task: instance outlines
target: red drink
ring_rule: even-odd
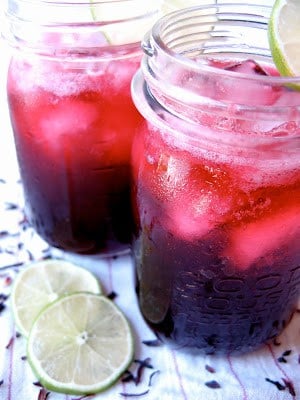
[[[133,150],[140,155],[136,174],[137,212],[140,216],[138,235],[135,246],[139,301],[144,317],[157,331],[162,332],[180,345],[200,347],[209,353],[234,350],[249,349],[264,341],[277,335],[289,320],[299,295],[300,269],[299,242],[300,238],[300,201],[299,197],[300,183],[299,171],[281,171],[280,179],[268,182],[262,178],[262,183],[252,184],[251,179],[257,171],[250,165],[233,165],[229,162],[215,162],[176,147],[162,138],[157,130],[146,126]]]
[[[139,64],[140,57],[127,57],[112,53],[110,59],[77,71],[61,63],[15,58],[11,62],[8,78],[8,98],[17,151],[25,193],[27,216],[40,235],[51,245],[64,249],[81,252],[93,252],[111,245],[114,240],[126,244],[130,241],[131,223],[129,201],[129,162],[132,139],[136,125],[140,118],[130,98],[130,81]]]
[[[141,127],[133,148],[134,198],[137,226],[134,250],[137,275],[137,291],[141,310],[147,322],[163,337],[169,338],[179,345],[196,347],[208,353],[221,353],[247,351],[276,336],[289,321],[296,306],[300,291],[300,175],[299,152],[300,116],[297,108],[300,104],[300,94],[282,85],[276,71],[269,67],[263,67],[252,61],[236,62],[232,55],[224,61],[224,57],[194,58],[195,47],[191,47],[192,59],[197,62],[189,69],[192,63],[174,59],[159,72],[160,52],[153,46],[158,53],[157,59],[150,58],[143,70],[148,87],[139,72],[134,79],[133,92],[135,103],[147,120]],[[151,68],[155,69],[157,76],[166,78],[167,86],[161,81],[161,90],[152,77]],[[183,15],[181,21],[197,21],[195,16]],[[176,29],[176,17],[169,17],[173,33]],[[175,43],[181,43],[179,38],[172,38]]]
[[[111,255],[129,250],[132,228],[129,190],[130,182],[130,158],[132,141],[136,127],[141,118],[131,99],[130,88],[132,76],[139,67],[142,54],[140,39],[161,13],[161,0],[155,0],[150,4],[136,0],[116,0],[96,1],[84,0],[77,2],[56,0],[52,1],[10,0],[7,6],[5,24],[3,32],[12,50],[12,58],[8,73],[8,99],[21,175],[25,193],[27,217],[35,229],[50,245],[70,251],[84,253],[104,252]]]

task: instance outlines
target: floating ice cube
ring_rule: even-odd
[[[277,74],[275,70],[270,71],[266,69],[253,60],[248,60],[233,62],[221,60],[214,60],[212,59],[207,61],[211,66],[228,71],[236,72],[240,74],[244,74],[244,78],[235,74],[223,76],[221,73],[220,77],[216,76],[208,79],[206,85],[208,85],[209,89],[208,95],[212,96],[215,99],[235,104],[252,105],[273,105],[281,95],[282,89],[268,84],[259,79],[254,79],[257,77],[271,74],[272,75]],[[212,83],[214,83],[214,92],[212,95]]]
[[[276,249],[278,249],[290,240],[294,239],[297,234],[300,241],[300,205],[296,203],[294,206],[287,207],[280,212],[275,213],[266,217],[232,229],[229,234],[229,245],[223,255],[231,261],[238,267],[243,270],[248,268],[262,257],[266,256]]]
[[[87,131],[90,127],[99,117],[99,109],[94,105],[90,103],[74,99],[68,99],[67,98],[60,100],[55,106],[50,106],[46,109],[41,110],[39,127],[41,132],[41,138],[49,143],[52,147],[57,145],[57,140],[59,140],[62,135],[72,136],[76,141],[78,139],[77,135],[81,133],[82,134]]]
[[[203,195],[197,203],[188,196],[183,196],[180,202],[172,205],[168,211],[169,218],[167,222],[169,226],[168,227],[173,233],[175,235],[186,240],[191,240],[195,238],[200,238],[209,232],[214,227],[214,222],[211,217],[209,210],[211,199],[209,195]]]
[[[168,218],[164,221],[170,231],[175,235],[185,240],[193,240],[202,238],[224,220],[225,216],[229,211],[231,206],[231,199],[224,199],[220,196],[207,190],[194,191],[182,193],[181,198],[175,202],[169,205],[167,212]]]

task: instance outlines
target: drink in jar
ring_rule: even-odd
[[[139,64],[139,57],[128,58],[105,61],[94,71],[85,70],[77,72],[55,65],[34,61],[30,62],[15,57],[10,64],[8,79],[8,98],[12,123],[25,192],[27,216],[39,234],[53,246],[73,251],[86,252],[105,249],[109,242],[114,240],[120,243],[128,243],[130,239],[131,225],[129,198],[129,161],[131,142],[136,125],[140,118],[130,99],[130,81]]]
[[[157,17],[159,2],[154,2],[151,6],[138,4],[136,0],[116,2],[112,1],[95,3],[85,2],[69,4],[60,1],[40,3],[34,6],[27,0],[10,1],[8,39],[13,49],[8,75],[7,89],[10,113],[25,196],[27,218],[39,234],[52,246],[73,252],[92,253],[101,251],[112,252],[128,249],[131,237],[132,226],[129,190],[130,180],[130,157],[132,140],[136,126],[141,117],[133,105],[130,93],[131,78],[139,65],[141,56],[140,37],[144,29]]]
[[[288,323],[296,307],[300,286],[300,175],[299,152],[300,118],[299,110],[300,94],[284,84],[268,57],[257,56],[255,47],[245,54],[242,42],[239,49],[234,38],[235,54],[227,41],[225,53],[222,38],[217,49],[215,39],[211,45],[207,35],[203,36],[203,46],[197,53],[195,45],[201,46],[196,26],[201,28],[201,15],[195,10],[185,10],[156,24],[145,47],[146,54],[142,70],[134,77],[133,94],[135,104],[145,118],[139,129],[133,148],[134,202],[136,226],[134,249],[139,303],[144,318],[160,337],[181,346],[195,347],[209,354],[248,351],[275,337]],[[229,5],[220,5],[218,10],[208,7],[205,12],[213,18],[218,14],[218,21],[212,29],[216,38],[219,32],[231,32],[227,17],[234,9]],[[241,28],[247,25],[251,41],[256,27],[248,21],[246,15],[240,20]],[[267,24],[268,8],[258,9],[253,5],[253,15],[263,16]],[[168,61],[158,38],[170,44]],[[195,27],[189,27],[190,39],[188,44],[183,37],[189,20]],[[171,41],[168,32],[178,35]]]

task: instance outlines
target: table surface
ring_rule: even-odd
[[[125,313],[132,325],[135,338],[135,361],[130,368],[133,374],[137,374],[139,361],[148,358],[152,368],[144,368],[141,379],[139,383],[120,381],[109,390],[90,398],[106,400],[128,398],[157,399],[196,400],[234,400],[273,400],[300,399],[300,313],[296,313],[290,324],[276,342],[264,346],[259,350],[247,355],[222,357],[206,356],[169,347],[163,344],[153,348],[145,343],[155,339],[155,335],[151,332],[143,320],[139,311],[134,290],[134,270],[130,254],[116,259],[96,257],[77,257],[76,262],[93,271],[101,281],[105,294],[116,292],[115,302]],[[23,200],[7,107],[5,87],[8,53],[2,41],[0,45],[1,62],[0,77],[0,216],[0,293],[9,295],[14,277],[33,259],[40,259],[51,250],[30,228],[24,230],[22,225],[23,213]],[[41,389],[32,383],[36,381],[25,358],[25,339],[17,335],[8,300],[3,303],[5,307],[0,313],[0,400],[37,400]],[[51,392],[47,398],[51,400],[70,400],[80,396],[70,396]],[[289,350],[283,361],[280,357]],[[214,380],[221,387],[215,388]]]

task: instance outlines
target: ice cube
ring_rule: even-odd
[[[199,239],[208,233],[218,224],[224,220],[224,216],[231,209],[232,201],[232,196],[228,195],[230,180],[227,173],[224,169],[209,163],[204,164],[190,157],[184,158],[184,153],[180,152],[177,157],[161,156],[156,173],[159,177],[160,185],[159,191],[166,210],[166,216],[164,219],[164,225],[175,235],[187,240]]]
[[[288,208],[283,209],[279,212],[249,223],[232,229],[229,234],[229,245],[223,255],[241,269],[244,270],[248,268],[262,257],[267,256],[271,252],[279,248],[289,241],[297,236],[300,242],[300,204],[296,204]]]
[[[106,76],[106,83],[110,91],[112,92],[111,95],[118,94],[121,92],[126,91],[125,93],[130,92],[130,86],[131,80],[134,74],[137,70],[140,64],[140,57],[135,57],[137,58],[129,59],[125,58],[124,60],[118,59],[115,61],[110,61],[108,64],[105,72]]]
[[[188,179],[190,168],[190,162],[183,157],[177,156],[176,154],[172,155],[162,153],[159,158],[155,160],[156,164],[155,167],[156,167],[154,180],[155,184],[155,191],[157,196],[164,201],[171,204],[176,204],[181,201],[181,197],[188,189]]]
[[[40,126],[41,138],[47,141],[51,147],[56,147],[57,141],[63,136],[70,136],[77,140],[79,134],[84,134],[97,119],[99,119],[99,109],[94,105],[83,101],[67,98],[63,98],[56,103],[58,104],[51,105],[46,109],[41,110],[40,115]]]
[[[213,228],[215,221],[211,218],[210,209],[211,197],[208,193],[207,195],[202,195],[198,202],[195,202],[195,199],[188,198],[187,195],[183,196],[181,200],[171,206],[168,210],[168,217],[167,221],[168,229],[171,230],[174,235],[186,240],[192,240],[196,238],[200,238],[208,233]]]
[[[279,87],[269,85],[262,81],[250,78],[254,77],[268,75],[269,71],[262,67],[256,62],[252,60],[245,60],[245,61],[221,65],[214,65],[225,70],[241,73],[249,76],[244,78],[246,79],[238,78],[233,75],[232,77],[226,76],[226,79],[221,79],[216,80],[216,89],[215,97],[220,100],[227,101],[236,104],[252,105],[256,106],[267,105],[273,105],[278,100],[283,90]],[[272,75],[276,73],[272,70]]]
[[[185,192],[181,194],[181,198],[169,205],[167,212],[168,217],[165,222],[169,230],[176,236],[189,241],[202,238],[218,225],[224,220],[231,207],[231,199],[227,199],[223,198],[215,192],[204,189],[192,192]]]
[[[270,75],[269,72],[256,62],[256,61],[250,59],[240,62],[232,63],[226,66],[224,69],[236,72],[244,73],[250,75],[259,75],[266,76]]]
[[[276,103],[277,108],[278,107],[290,107],[295,106],[294,110],[290,110],[291,113],[294,112],[294,115],[291,117],[295,119],[295,121],[299,120],[299,112],[297,108],[295,107],[299,107],[300,103],[300,92],[287,87],[286,86],[277,100]]]

